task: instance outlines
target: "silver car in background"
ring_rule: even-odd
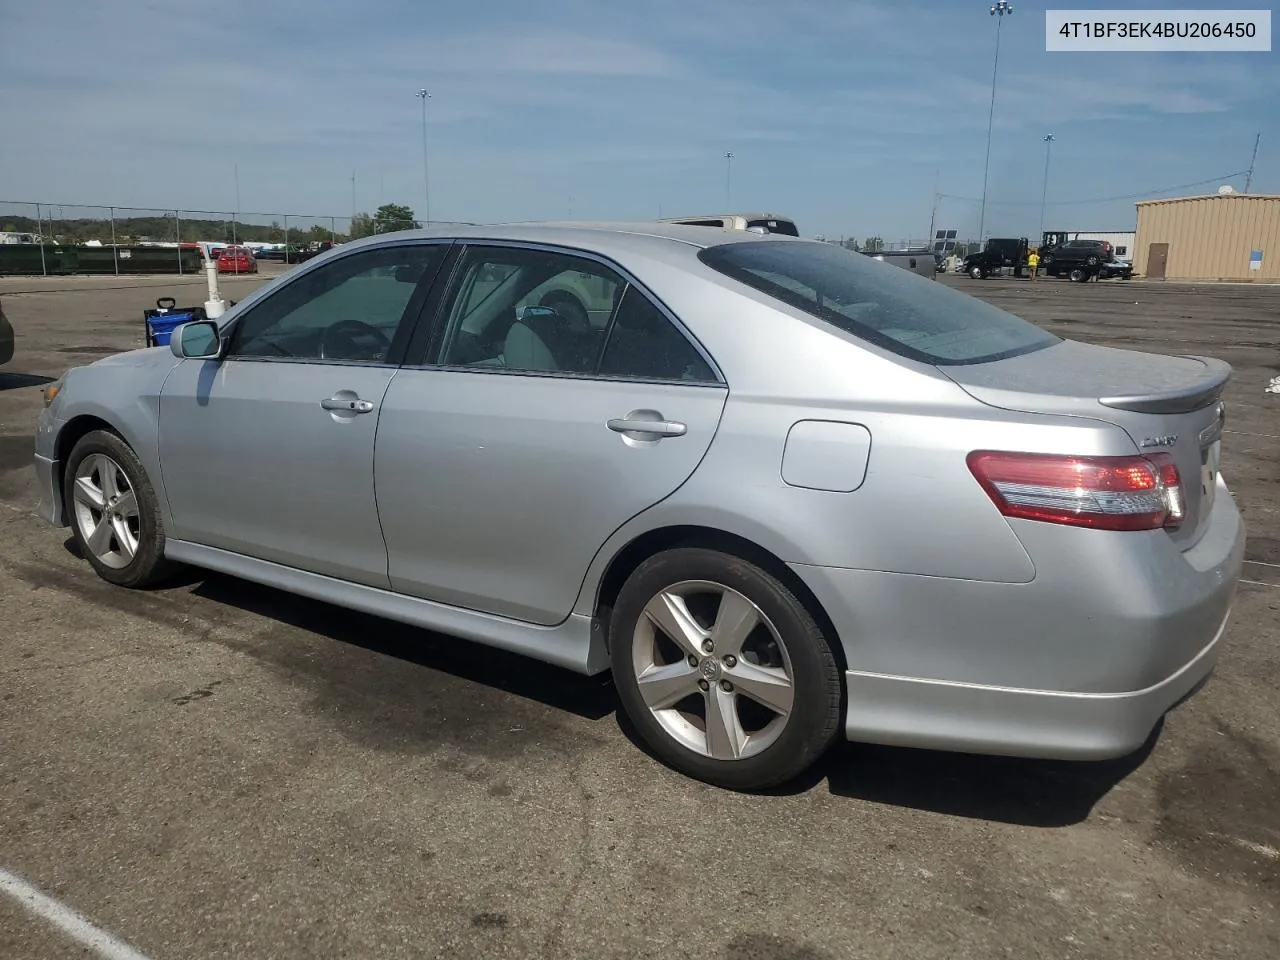
[[[70,527],[83,555],[103,579],[128,588],[156,582],[176,563],[191,564],[538,658],[589,675],[611,670],[622,707],[657,757],[688,775],[737,790],[771,787],[805,770],[840,734],[855,741],[1074,760],[1118,756],[1140,747],[1164,713],[1205,681],[1215,661],[1242,563],[1244,526],[1217,467],[1228,365],[1212,359],[1144,354],[1067,341],[968,295],[833,244],[729,229],[640,223],[519,225],[396,233],[340,246],[253,293],[217,321],[179,326],[169,346],[132,351],[74,369],[48,389],[35,443],[44,518]]]

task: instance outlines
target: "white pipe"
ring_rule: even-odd
[[[218,288],[217,273],[217,265],[214,259],[206,258],[205,267],[209,294],[209,298],[204,305],[206,316],[210,319],[215,319],[223,314],[226,309],[226,303],[222,299]]]

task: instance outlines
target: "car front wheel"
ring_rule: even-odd
[[[102,429],[88,433],[76,443],[67,462],[64,483],[64,501],[70,515],[73,538],[81,556],[108,582],[127,587],[142,587],[158,582],[171,573],[172,565],[163,557],[164,535],[155,492],[136,453],[118,436]]]
[[[678,548],[655,555],[637,568],[620,591],[610,622],[612,674],[624,710],[647,745],[668,765],[696,779],[735,790],[760,790],[786,782],[808,768],[833,742],[841,725],[841,674],[831,647],[812,616],[788,588],[769,573],[738,557],[703,548]]]
[[[984,279],[986,275],[982,267],[978,266],[975,266],[969,269],[969,275],[976,280]]]

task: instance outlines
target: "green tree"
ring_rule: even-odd
[[[383,233],[391,231],[413,229],[417,226],[414,216],[414,211],[409,206],[392,203],[387,203],[379,207],[374,215],[373,220],[376,233]]]
[[[883,251],[884,247],[884,243],[883,239],[877,236],[866,238],[862,245],[862,251],[874,253]]]
[[[350,229],[350,238],[353,240],[373,235],[375,231],[373,219],[370,214],[362,212],[354,215],[351,220]]]

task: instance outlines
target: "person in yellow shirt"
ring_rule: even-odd
[[[1039,262],[1039,257],[1037,249],[1032,248],[1028,257],[1028,265],[1030,273],[1030,278],[1032,281],[1036,280]]]

